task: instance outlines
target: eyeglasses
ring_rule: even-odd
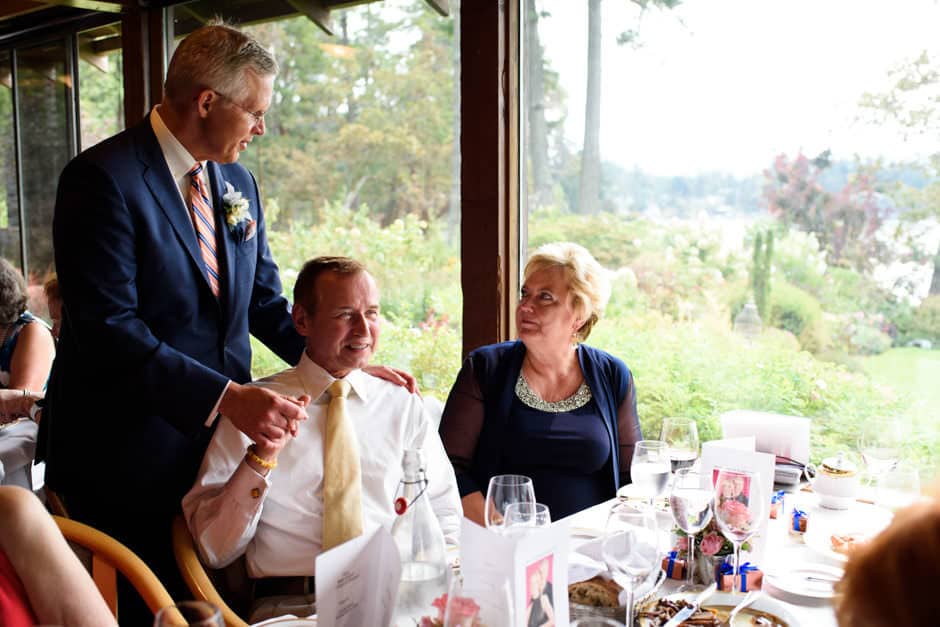
[[[260,124],[264,121],[265,113],[267,112],[254,112],[248,109],[227,95],[214,89],[211,91],[213,91],[221,97],[239,108],[253,118],[255,126]]]

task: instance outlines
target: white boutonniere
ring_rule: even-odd
[[[243,197],[242,193],[234,188],[234,186],[230,183],[224,180],[225,192],[222,197],[225,214],[225,220],[228,227],[234,234],[244,223],[251,221],[251,216],[249,212],[249,200]]]

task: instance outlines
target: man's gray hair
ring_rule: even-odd
[[[181,41],[171,58],[164,87],[166,98],[174,103],[185,104],[193,95],[194,91],[207,88],[217,90],[225,96],[237,100],[243,100],[250,96],[244,76],[244,71],[250,71],[262,77],[278,74],[278,65],[273,55],[256,40],[233,27],[217,22],[213,22],[194,31]]]

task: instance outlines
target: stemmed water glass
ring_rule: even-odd
[[[690,468],[682,468],[677,471],[674,477],[670,497],[670,504],[673,517],[678,527],[687,534],[688,553],[686,583],[680,587],[679,591],[691,591],[704,587],[693,584],[695,536],[706,527],[712,518],[712,508],[713,492],[700,487],[700,476]]]
[[[894,418],[876,418],[864,421],[859,438],[859,452],[865,464],[870,483],[875,483],[880,476],[894,468],[900,458],[900,449],[903,442],[900,422]]]
[[[731,542],[734,548],[734,569],[732,585],[732,594],[739,593],[740,548],[759,528],[763,519],[765,504],[769,498],[761,484],[760,473],[719,469],[714,487],[714,500],[713,504],[715,521],[722,534]]]
[[[645,579],[659,563],[660,558],[658,529],[654,512],[651,508],[624,503],[612,507],[609,515],[601,548],[604,560],[614,580],[623,587],[627,598],[625,620],[626,625],[633,625],[634,595],[636,585]]]
[[[671,470],[666,443],[658,440],[641,440],[636,443],[631,464],[631,479],[633,484],[637,486],[641,494],[649,497],[651,505],[655,503],[656,498],[664,494],[667,488]]]
[[[218,607],[206,601],[183,601],[174,605],[165,607],[158,611],[155,617],[153,627],[224,627],[222,615]]]
[[[498,475],[491,478],[488,486],[485,505],[484,518],[486,527],[495,531],[500,531],[504,528],[506,508],[510,505],[516,503],[527,503],[535,505],[536,501],[532,479],[521,475]]]
[[[532,528],[549,526],[551,523],[550,511],[547,505],[540,503],[518,502],[507,506],[504,516],[504,526],[507,528]]]
[[[678,469],[690,467],[694,464],[699,455],[699,439],[696,422],[688,418],[667,417],[663,419],[660,435],[660,440],[666,442],[672,472],[675,473]]]

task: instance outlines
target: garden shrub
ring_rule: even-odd
[[[940,295],[934,295],[924,299],[921,303],[912,313],[909,326],[906,330],[907,339],[915,339],[922,338],[930,340],[936,347],[940,348]]]
[[[803,349],[813,352],[817,352],[826,348],[828,343],[824,327],[822,323],[822,309],[818,301],[809,293],[785,281],[776,281],[771,296],[770,325],[793,333],[798,339]]]

